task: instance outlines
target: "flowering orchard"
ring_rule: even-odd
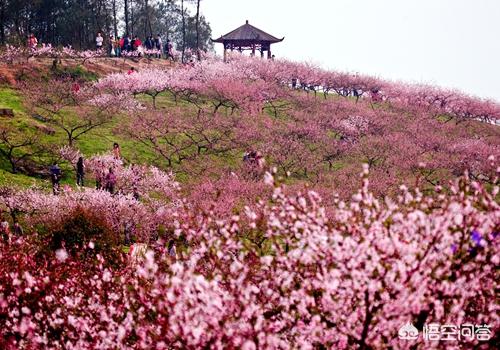
[[[270,61],[234,56],[228,64],[209,58],[195,64],[164,69],[155,68],[107,75],[94,82],[63,80],[25,84],[29,110],[60,133],[65,140],[54,146],[53,157],[75,166],[80,156],[84,158],[85,182],[101,182],[112,168],[115,181],[112,191],[66,185],[58,196],[39,189],[0,188],[0,210],[3,216],[0,255],[0,349],[25,349],[373,349],[492,348],[498,341],[499,308],[497,304],[500,218],[499,187],[500,130],[493,123],[500,119],[500,104],[433,87],[407,85],[359,75],[325,71],[311,65],[278,60]],[[482,336],[452,341],[430,341],[417,336],[430,325],[481,325]],[[94,132],[106,127],[127,143],[117,153],[84,154],[77,148]],[[401,339],[406,328],[418,337]],[[149,152],[141,159],[135,152]],[[25,158],[20,152],[12,160]]]
[[[0,243],[1,265],[0,318],[3,348],[222,348],[340,348],[409,348],[424,349],[457,344],[410,342],[397,338],[399,326],[410,322],[421,328],[426,323],[456,324],[467,323],[498,325],[498,307],[494,301],[497,276],[500,209],[495,199],[499,189],[488,190],[467,178],[462,178],[451,187],[451,193],[429,196],[403,187],[397,197],[378,200],[370,193],[365,172],[362,187],[349,202],[336,201],[332,218],[327,218],[319,196],[313,190],[286,196],[269,172],[265,181],[273,190],[267,199],[246,207],[241,215],[219,220],[214,215],[190,211],[188,204],[173,207],[167,203],[141,203],[125,195],[110,196],[107,192],[90,190],[51,196],[35,191],[2,194],[0,203],[16,213],[30,228],[29,234]],[[118,255],[110,266],[97,236],[81,241],[76,252],[70,248],[70,237],[63,236],[61,245],[49,251],[42,248],[51,245],[49,229],[52,220],[66,228],[76,208],[93,212],[94,218],[86,221],[90,228],[97,217],[116,234],[123,231],[123,220],[129,220],[143,231],[138,239],[161,234],[141,262],[129,264]],[[166,253],[162,240],[173,240],[177,246],[177,258]],[[465,345],[489,347],[494,343],[476,341]]]
[[[486,159],[491,155],[498,157],[500,153],[500,130],[490,124],[500,119],[500,107],[498,103],[467,96],[459,92],[424,86],[412,86],[384,81],[370,77],[325,71],[313,66],[285,61],[266,61],[236,56],[228,64],[210,58],[197,64],[168,70],[146,69],[130,74],[111,74],[99,80],[93,88],[107,97],[104,105],[112,104],[113,96],[129,111],[117,133],[151,149],[168,167],[191,174],[205,174],[214,170],[218,178],[233,170],[214,165],[214,157],[224,161],[249,149],[261,151],[270,166],[276,166],[281,175],[289,174],[294,179],[317,185],[318,192],[332,190],[347,198],[356,188],[355,175],[362,163],[369,163],[373,175],[372,188],[377,195],[392,193],[403,183],[431,191],[435,185],[444,184],[468,170],[473,179],[491,183],[494,176],[488,170]],[[140,110],[133,102],[142,104]],[[245,176],[235,171],[240,178]]]
[[[74,59],[81,60],[83,64],[88,61],[96,58],[105,56],[103,50],[86,50],[82,51],[76,50],[70,47],[66,47],[58,48],[54,47],[50,44],[42,44],[42,45],[34,48],[26,47],[18,47],[10,45],[6,45],[5,49],[0,52],[0,57],[4,62],[11,63],[26,61],[27,62],[31,58],[59,58]]]

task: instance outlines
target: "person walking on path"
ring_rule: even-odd
[[[84,164],[83,157],[79,157],[76,166],[76,171],[77,185],[80,186],[84,187],[84,170],[85,166]]]
[[[54,162],[52,166],[49,168],[50,172],[52,185],[53,193],[55,195],[59,194],[60,190],[60,180],[62,176],[61,170],[56,162]]]
[[[111,194],[114,194],[115,187],[117,179],[115,174],[114,173],[113,168],[109,168],[109,171],[105,179],[106,185],[105,189]]]
[[[99,50],[102,48],[104,39],[103,38],[101,32],[98,32],[95,40],[96,44],[96,49]]]

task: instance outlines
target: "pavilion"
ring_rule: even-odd
[[[224,44],[224,62],[227,58],[227,50],[237,50],[241,52],[245,50],[251,50],[251,54],[255,56],[256,51],[260,51],[262,57],[264,57],[264,52],[267,51],[267,58],[272,59],[271,44],[277,43],[283,41],[285,37],[279,39],[249,24],[248,19],[245,24],[215,40],[212,39],[212,42]]]

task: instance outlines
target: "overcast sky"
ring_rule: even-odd
[[[272,46],[274,55],[300,61],[312,61],[326,68],[370,74],[389,79],[429,83],[440,86],[456,88],[471,94],[500,100],[500,0],[300,0],[202,0],[202,12],[211,24],[214,39],[244,24],[247,18],[251,24],[277,37],[285,37],[285,41]],[[216,44],[217,53],[222,53],[222,45]]]

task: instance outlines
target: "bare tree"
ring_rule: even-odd
[[[105,124],[111,121],[113,113],[115,113],[117,107],[112,104],[96,104],[91,102],[94,96],[92,91],[83,89],[79,87],[78,83],[68,80],[59,81],[53,80],[48,83],[35,84],[31,82],[22,88],[29,94],[28,107],[31,113],[41,120],[65,132],[67,137],[68,145],[72,146],[76,140],[92,130]]]
[[[28,159],[41,152],[41,148],[36,146],[38,146],[39,138],[37,133],[27,133],[23,131],[20,131],[11,126],[0,126],[0,155],[4,157],[10,164],[12,173],[17,173],[19,169],[20,164],[28,160]]]

